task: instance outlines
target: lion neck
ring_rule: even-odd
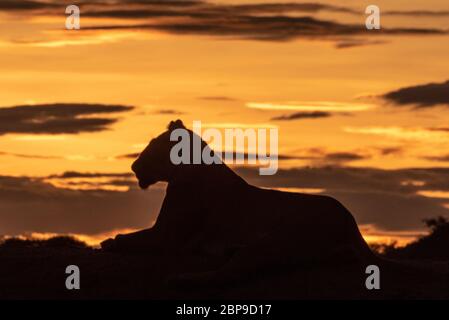
[[[204,164],[190,165],[183,164],[175,166],[173,173],[168,182],[169,186],[177,186],[192,187],[203,186],[209,188],[225,188],[242,186],[247,185],[246,181],[229,168],[226,164],[214,164],[208,165]]]

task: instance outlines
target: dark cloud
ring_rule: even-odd
[[[354,36],[367,35],[367,31],[364,25],[353,25],[321,20],[310,17],[272,16],[253,16],[223,15],[221,14],[215,17],[204,19],[185,19],[184,21],[158,22],[149,24],[119,25],[108,25],[89,27],[84,27],[83,30],[124,30],[128,29],[141,30],[154,30],[181,35],[200,35],[221,37],[225,37],[229,39],[241,39],[265,41],[289,41],[300,38],[341,41],[341,37],[350,37]],[[446,34],[446,31],[435,29],[413,28],[384,28],[376,32],[377,35],[423,35]]]
[[[297,112],[289,115],[285,115],[277,116],[270,119],[274,121],[276,120],[279,121],[285,121],[303,119],[311,119],[326,118],[332,116],[332,114],[328,112],[319,111],[316,111],[312,112]]]
[[[83,15],[91,17],[96,17],[134,19],[154,17],[177,17],[181,16],[186,17],[209,17],[212,15],[225,14],[256,15],[267,15],[301,13],[306,13],[313,14],[321,12],[334,12],[343,13],[360,16],[364,12],[348,7],[319,3],[302,3],[286,2],[234,4],[214,3],[204,0],[126,0],[118,1],[96,0],[88,1],[76,1],[77,5],[88,9]],[[6,0],[0,0],[0,10],[7,11],[31,11],[43,9],[52,9],[51,13],[57,14],[61,12],[61,8],[74,3],[68,0],[58,1]],[[385,15],[419,17],[445,17],[449,15],[449,11],[413,10],[407,11],[392,10],[381,13]]]
[[[432,107],[438,105],[444,105],[449,106],[449,80],[442,83],[432,83],[401,88],[395,91],[390,92],[383,95],[383,98],[392,103],[399,105],[414,105],[418,108],[423,108]]]
[[[7,11],[12,10],[10,11],[28,10],[32,10],[50,8],[55,7],[55,5],[51,3],[43,2],[39,1],[17,0],[1,0],[0,3],[0,10]]]
[[[367,154],[363,154],[355,152],[331,152],[329,153],[325,153],[319,154],[315,157],[312,156],[310,159],[314,165],[325,166],[331,165],[336,166],[341,166],[347,163],[355,161],[364,160],[371,158],[371,156]]]
[[[164,17],[185,17],[189,15],[184,12],[174,11],[163,10],[165,9],[151,10],[140,9],[132,10],[124,10],[117,9],[113,10],[106,10],[86,12],[83,16],[89,17],[100,18],[111,18],[134,19],[161,18]],[[194,15],[193,13],[190,15]]]
[[[365,153],[344,151],[346,152],[329,152],[323,149],[319,148],[311,148],[307,149],[300,150],[297,152],[301,155],[293,156],[288,156],[292,159],[303,160],[308,161],[315,166],[320,166],[320,167],[332,165],[334,166],[336,165],[340,166],[348,162],[367,159],[371,158],[371,155]]]
[[[183,7],[188,7],[200,5],[205,3],[205,1],[201,0],[126,0],[122,1],[122,2],[133,5],[134,4],[146,5],[155,6],[164,6]]]
[[[430,128],[426,129],[430,131],[443,132],[449,132],[449,127],[432,127]]]
[[[230,39],[243,39],[265,41],[290,41],[299,38],[329,40],[335,41],[338,48],[348,48],[356,46],[384,43],[384,41],[375,39],[376,35],[423,35],[448,34],[445,30],[426,28],[384,28],[375,32],[367,31],[364,24],[348,24],[317,19],[312,16],[320,11],[344,13],[363,17],[364,13],[351,8],[335,5],[316,3],[295,3],[291,2],[283,3],[263,3],[229,4],[204,1],[150,1],[137,0],[121,1],[104,1],[81,2],[83,17],[124,19],[124,24],[85,26],[80,30],[114,30],[118,29],[153,30],[174,34],[185,35],[201,35],[219,37]],[[46,14],[60,15],[62,4],[55,2],[30,2],[19,0],[13,6],[33,8],[43,6],[47,8]],[[13,5],[4,5],[4,10],[10,9]],[[145,19],[151,22],[137,23]],[[52,10],[52,6],[60,6]]]
[[[386,147],[384,148],[378,148],[379,153],[384,156],[391,155],[395,155],[400,154],[404,151],[402,147]]]
[[[106,8],[109,6],[98,7],[94,10],[86,12],[87,16],[94,17],[120,18],[133,19],[149,18],[172,17],[185,17],[201,19],[206,19],[217,18],[220,14],[221,16],[250,15],[270,15],[289,14],[298,12],[305,13],[317,13],[321,11],[340,12],[355,14],[362,14],[349,8],[316,3],[270,3],[236,4],[230,5],[222,3],[213,3],[205,1],[190,2],[186,1],[127,1],[131,8]],[[132,5],[140,4],[138,8],[132,9]],[[140,6],[145,3],[147,6]]]
[[[68,104],[60,103],[58,104],[45,104],[29,106],[24,106],[4,107],[0,108],[0,135],[11,133],[55,134],[59,134],[66,133],[71,134],[85,132],[92,132],[106,130],[109,126],[117,121],[117,118],[107,118],[97,116],[100,114],[110,114],[129,111],[134,108],[129,106],[115,105],[89,104]]]
[[[154,112],[155,114],[166,115],[180,115],[185,113],[176,110],[170,109],[160,109],[162,110],[157,110]]]
[[[139,153],[128,153],[130,154],[125,154],[116,156],[115,158],[120,160],[123,159],[135,159],[141,154]]]
[[[55,156],[48,156],[32,154],[28,154],[16,153],[0,151],[0,156],[9,156],[21,158],[32,159],[63,159],[63,157]]]
[[[32,232],[69,233],[95,234],[123,228],[145,228],[151,226],[156,217],[165,193],[164,188],[159,187],[153,188],[146,194],[135,187],[126,192],[121,192],[102,190],[74,190],[57,188],[41,179],[36,178],[0,176],[0,217],[2,223],[0,227],[0,234],[15,235]],[[131,184],[136,185],[134,180],[129,181],[111,179],[110,183],[118,186]],[[96,174],[99,178],[102,174]]]
[[[78,190],[111,191],[122,192],[136,188],[134,174],[130,173],[96,173],[70,171],[57,175],[51,175],[40,180],[49,183],[63,189]]]
[[[445,162],[449,162],[449,154],[445,154],[447,155],[437,156],[433,156],[425,157],[424,159],[430,160],[432,161]]]
[[[235,5],[231,7],[236,12],[254,13],[261,14],[276,14],[298,12],[303,12],[316,13],[321,11],[340,12],[354,14],[360,14],[360,12],[356,10],[349,8],[345,7],[319,3],[280,3],[282,2],[276,3],[265,3],[247,4]]]
[[[385,44],[389,42],[382,40],[363,39],[359,38],[354,38],[352,39],[345,39],[341,41],[338,41],[335,46],[338,49],[344,49],[363,46],[374,45]]]
[[[68,179],[77,178],[100,178],[104,177],[109,178],[122,178],[131,177],[134,175],[131,173],[94,173],[84,172],[70,171],[66,171],[65,173],[59,174],[51,175],[46,178],[50,178]]]
[[[367,156],[356,153],[348,152],[337,152],[333,153],[329,153],[325,155],[325,160],[332,162],[334,161],[341,162],[346,162],[351,161],[362,160],[367,158]]]
[[[445,10],[440,11],[420,10],[412,10],[410,11],[386,11],[381,14],[384,15],[400,16],[421,17],[444,17],[449,16],[449,11],[443,11]]]
[[[231,97],[223,96],[205,96],[203,97],[202,97],[197,98],[201,100],[212,101],[237,101],[237,100]]]

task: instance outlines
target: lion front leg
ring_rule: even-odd
[[[138,251],[142,252],[144,251],[153,252],[158,250],[157,248],[160,243],[158,239],[158,232],[153,228],[148,229],[126,234],[121,234],[117,235],[114,239],[107,239],[101,243],[101,248],[106,251],[115,252],[129,252]]]

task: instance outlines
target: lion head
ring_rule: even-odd
[[[172,163],[170,159],[170,150],[176,142],[170,141],[170,135],[173,130],[178,129],[185,129],[185,127],[181,120],[179,120],[169,122],[168,130],[151,140],[147,147],[142,151],[137,160],[135,160],[131,167],[139,182],[139,186],[144,189],[157,182],[162,181],[169,181],[170,177],[172,174],[174,165]]]

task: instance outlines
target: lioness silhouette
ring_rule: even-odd
[[[181,128],[186,129],[181,120],[170,122],[167,130],[149,143],[132,166],[141,188],[145,189],[156,182],[163,181],[168,182],[165,199],[156,222],[152,228],[134,233],[117,236],[102,243],[103,250],[120,251],[136,251],[194,252],[226,257],[228,261],[223,268],[233,270],[255,265],[269,267],[275,265],[293,266],[300,263],[317,263],[331,259],[337,261],[355,257],[361,259],[375,257],[362,237],[351,213],[339,201],[327,196],[284,192],[259,188],[249,184],[235,173],[225,164],[185,164],[173,165],[170,159],[170,151],[177,141],[170,141],[170,135],[173,130]],[[208,148],[206,143],[202,140],[202,148]],[[188,130],[192,138],[194,133]]]

